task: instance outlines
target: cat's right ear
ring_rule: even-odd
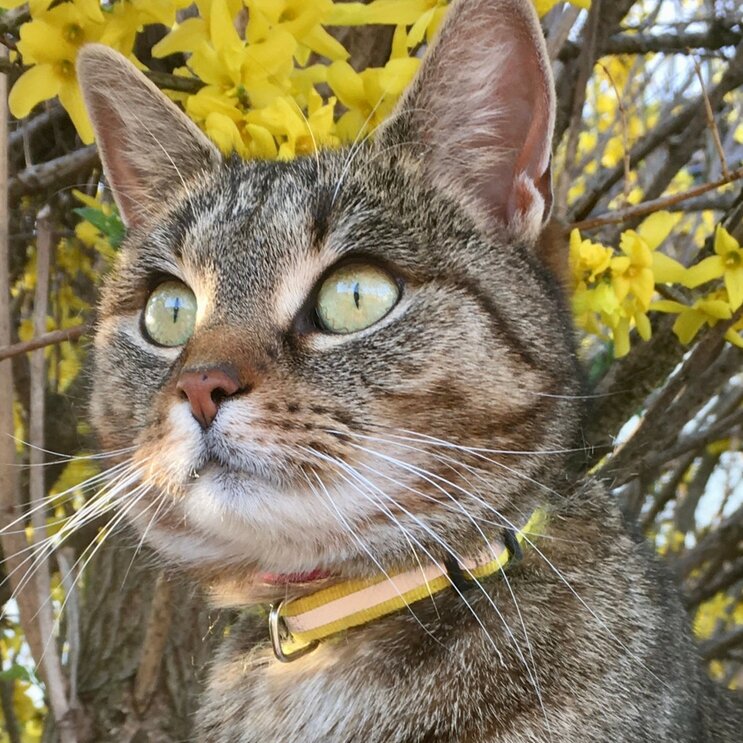
[[[417,75],[388,122],[381,127],[376,138],[380,147],[414,153],[426,178],[448,192],[487,227],[504,227],[512,237],[534,242],[549,217],[552,203],[550,164],[555,112],[555,96],[549,60],[539,21],[532,0],[455,0]]]
[[[166,97],[121,54],[103,45],[93,44],[84,47],[78,56],[77,74],[94,131],[104,170],[125,224],[134,227],[146,224],[162,209],[163,203],[200,173],[214,169],[220,161],[219,150],[179,108]]]

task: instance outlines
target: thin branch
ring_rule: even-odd
[[[721,163],[721,170],[723,177],[729,177],[730,173],[721,140],[718,127],[716,123],[699,61],[695,56],[693,59],[695,70],[702,92],[707,120],[707,126],[711,133],[716,150]]]
[[[39,607],[36,619],[45,644],[42,656],[35,659],[39,666],[44,666],[46,689],[62,743],[76,743],[77,739],[67,698],[66,682],[54,638],[54,621],[52,613],[50,573],[48,559],[39,559],[34,567],[33,580],[36,586]],[[44,468],[44,431],[46,372],[44,350],[35,350],[30,359],[30,384],[29,439],[31,445],[29,460],[31,467],[29,475],[29,492],[34,545],[42,545],[46,536],[46,510],[44,506],[46,495]],[[46,205],[39,214],[37,223],[36,280],[33,317],[35,333],[40,336],[46,327],[50,265],[54,242],[54,238],[50,207]]]
[[[198,78],[191,78],[153,70],[147,70],[143,72],[157,87],[174,91],[195,94],[207,84]]]
[[[723,635],[701,643],[700,648],[700,652],[705,660],[709,660],[718,659],[726,657],[729,651],[743,644],[743,626],[739,626]]]
[[[743,166],[720,178],[716,181],[700,185],[683,192],[641,203],[621,210],[603,214],[596,217],[571,224],[566,230],[578,229],[584,231],[596,229],[608,225],[621,224],[655,212],[671,208],[687,200],[720,188],[743,178]]]
[[[14,396],[11,364],[0,364],[0,464],[0,536],[4,557],[4,566],[11,589],[19,610],[20,622],[33,657],[38,659],[43,655],[44,644],[38,625],[34,618],[38,610],[35,591],[27,582],[23,556],[28,548],[26,537],[16,529],[5,529],[20,516],[20,503],[19,480],[17,474],[15,445],[12,435],[14,428],[13,406]],[[6,139],[8,119],[6,102],[7,98],[7,79],[0,75],[0,345],[7,345],[11,340],[11,307],[9,265],[7,175],[7,154]]]
[[[9,197],[12,201],[27,193],[36,192],[52,187],[83,170],[91,167],[98,162],[98,153],[95,145],[90,145],[49,161],[28,167],[11,179],[9,185]]]
[[[687,609],[693,608],[712,597],[719,592],[723,591],[739,581],[743,579],[743,559],[740,559],[726,570],[722,571],[712,580],[699,581],[695,588],[687,593],[683,598],[683,603]]]
[[[172,599],[172,587],[165,575],[161,573],[157,580],[154,593],[134,687],[133,699],[138,712],[143,715],[146,711],[157,685],[160,668],[170,629],[173,608]]]
[[[6,359],[24,354],[51,345],[58,344],[64,342],[73,342],[78,340],[90,327],[86,324],[81,324],[70,328],[52,331],[26,341],[4,347],[0,347],[0,362]]]
[[[600,55],[646,54],[651,53],[679,53],[687,55],[699,49],[712,51],[727,47],[736,46],[743,38],[743,33],[728,26],[713,25],[707,30],[699,32],[629,34],[625,33],[612,35],[600,48]],[[580,52],[580,45],[568,42],[560,51],[559,59],[564,62],[577,57]]]
[[[651,131],[634,144],[630,152],[631,167],[635,167],[659,148],[667,146],[670,140],[674,142],[674,159],[673,168],[663,168],[664,172],[657,177],[655,182],[647,189],[646,193],[669,180],[666,170],[673,169],[674,175],[678,168],[675,163],[679,157],[689,159],[685,150],[696,147],[698,136],[706,127],[703,98],[699,96],[685,105],[677,114],[668,116]],[[577,222],[586,220],[593,209],[621,178],[624,171],[623,165],[619,164],[613,168],[601,170],[588,185],[585,193],[569,210],[570,217]],[[714,111],[724,106],[724,99],[727,93],[743,84],[743,42],[737,47],[735,56],[726,69],[719,81],[709,92],[709,99]],[[665,186],[660,192],[648,197],[650,200],[661,196]]]
[[[599,25],[602,9],[602,0],[593,0],[583,32],[584,41],[579,58],[577,62],[578,67],[577,74],[574,84],[574,92],[565,148],[564,166],[555,188],[556,198],[556,204],[566,204],[568,190],[571,183],[573,170],[576,164],[578,143],[581,126],[583,108],[586,98],[586,89],[592,73],[596,57],[596,50],[599,32]]]

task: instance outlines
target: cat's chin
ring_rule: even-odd
[[[130,511],[130,520],[146,541],[164,557],[190,569],[218,565],[239,573],[243,570],[278,576],[310,573],[320,570],[331,574],[341,564],[354,559],[359,547],[350,531],[351,525],[361,523],[370,516],[365,500],[360,502],[347,492],[328,488],[323,495],[332,500],[334,512],[314,489],[271,481],[262,472],[228,469],[212,463],[200,468],[197,477],[192,476],[175,489],[170,508],[164,509],[153,519],[151,510],[145,506]]]

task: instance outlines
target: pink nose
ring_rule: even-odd
[[[230,371],[218,368],[204,370],[192,371],[184,371],[180,375],[177,387],[181,394],[188,399],[193,415],[203,428],[208,428],[216,417],[219,407],[223,400],[235,394],[241,388],[235,374]]]

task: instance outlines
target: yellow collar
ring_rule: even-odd
[[[522,543],[530,537],[543,531],[547,513],[539,507],[532,514],[525,526],[517,532],[506,530],[504,540],[490,542],[485,550],[460,564],[453,560],[442,563],[431,562],[410,570],[367,580],[347,581],[296,599],[287,599],[271,606],[269,616],[269,632],[275,657],[282,662],[290,662],[314,650],[320,641],[348,629],[362,625],[407,607],[414,603],[451,587],[461,594],[458,579],[473,580],[487,577],[500,570],[520,554]]]

